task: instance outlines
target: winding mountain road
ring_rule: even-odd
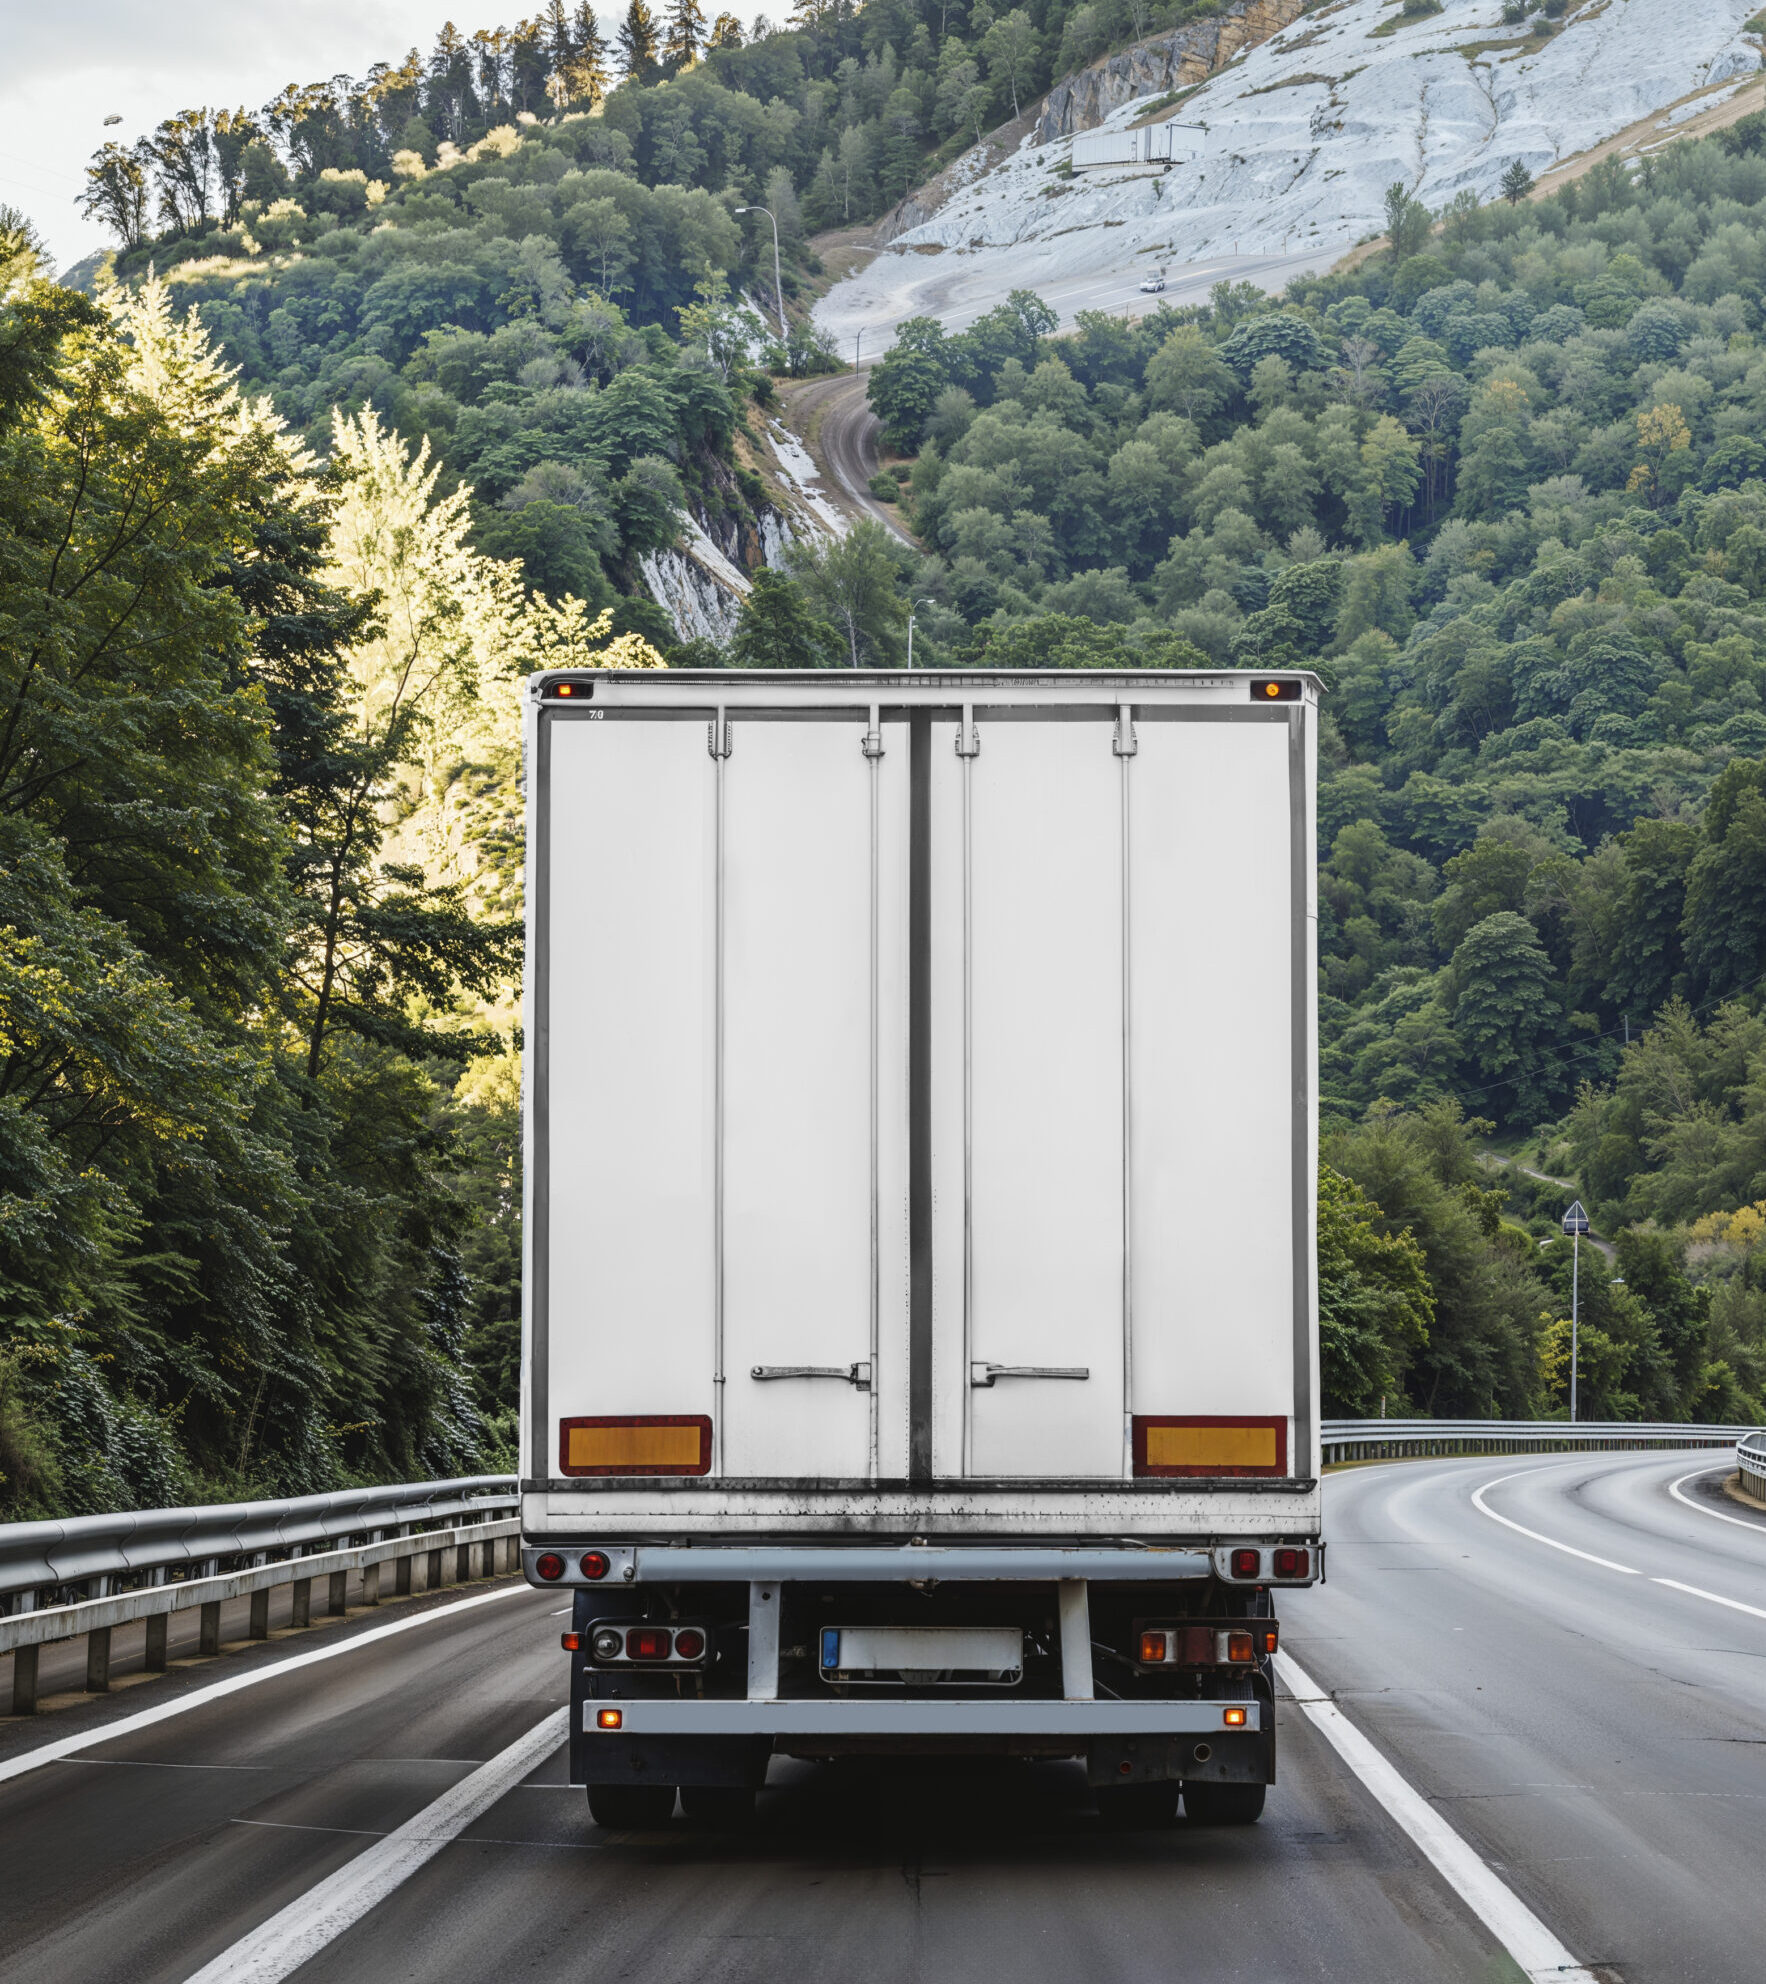
[[[1358,1984],[1511,1984],[1526,1973],[1372,1793],[1292,1700],[1282,1710],[1280,1780],[1256,1828],[1105,1832],[1076,1764],[776,1763],[752,1831],[722,1835],[684,1821],[641,1834],[597,1829],[552,1740],[566,1683],[555,1597],[509,1584],[381,1608],[381,1620],[425,1613],[423,1623],[293,1672],[285,1642],[226,1655],[219,1668],[262,1678],[217,1701],[214,1662],[29,1723],[0,1724],[0,1970],[12,1984],[217,1984],[340,1984],[616,1977],[634,1984],[763,1984],[801,1973],[826,1984],[1202,1976],[1226,1984],[1355,1978]],[[1297,1665],[1503,1885],[1591,1970],[1531,1972],[1647,1984],[1742,1984],[1760,1974],[1760,1842],[1766,1810],[1766,1521],[1724,1497],[1712,1454],[1606,1454],[1394,1463],[1340,1472],[1326,1483],[1329,1583],[1283,1601],[1284,1641]],[[300,1636],[303,1647],[352,1641],[373,1628],[358,1621]],[[107,1738],[150,1700],[186,1709]],[[47,1739],[58,1759],[27,1767]]]
[[[866,399],[867,373],[850,372],[779,384],[787,425],[803,440],[821,472],[823,488],[840,509],[853,518],[880,522],[905,544],[916,544],[894,508],[875,499],[866,487],[879,464],[881,424]]]

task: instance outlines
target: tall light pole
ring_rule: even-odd
[[[1570,1423],[1576,1423],[1578,1414],[1579,1288],[1579,1241],[1581,1236],[1590,1231],[1590,1221],[1579,1199],[1563,1215],[1562,1230],[1573,1239],[1572,1317],[1572,1367],[1570,1377]]]
[[[913,609],[922,604],[931,604],[935,603],[930,597],[924,597],[911,600],[908,624],[907,670],[911,672],[913,665],[913,633],[916,620],[916,615]]]
[[[737,208],[733,212],[739,216],[754,212],[766,213],[772,226],[775,268],[775,294],[780,324],[782,345],[788,348],[788,331],[784,312],[777,223],[772,211],[761,206]]]

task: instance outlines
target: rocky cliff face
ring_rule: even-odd
[[[1267,40],[1308,10],[1314,0],[1234,0],[1220,15],[1197,21],[1104,59],[1050,90],[1034,132],[1038,143],[1097,127],[1115,110],[1131,100],[1199,84],[1238,54]]]

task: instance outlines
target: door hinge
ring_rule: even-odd
[[[884,743],[880,728],[870,728],[863,733],[861,739],[863,755],[868,759],[880,759],[884,754]]]
[[[1135,756],[1138,750],[1138,739],[1129,709],[1124,705],[1119,711],[1113,739],[1113,752],[1119,757]]]
[[[732,729],[729,721],[721,716],[708,727],[708,748],[710,756],[715,760],[729,758],[732,750]]]
[[[981,749],[978,728],[970,721],[966,720],[960,723],[956,735],[955,746],[956,754],[961,758],[977,758]]]
[[[981,1362],[971,1363],[971,1385],[980,1388],[992,1388],[998,1378],[1089,1380],[1089,1367],[1044,1367],[1012,1366]]]

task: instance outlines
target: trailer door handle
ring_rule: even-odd
[[[971,1383],[973,1387],[992,1388],[998,1378],[1089,1380],[1089,1369],[1084,1367],[1044,1367],[1012,1366],[981,1362],[971,1363]]]
[[[751,1366],[751,1379],[764,1382],[788,1379],[832,1379],[847,1382],[860,1391],[870,1391],[872,1379],[871,1363],[867,1359],[847,1367],[819,1367],[797,1366],[773,1367]]]

